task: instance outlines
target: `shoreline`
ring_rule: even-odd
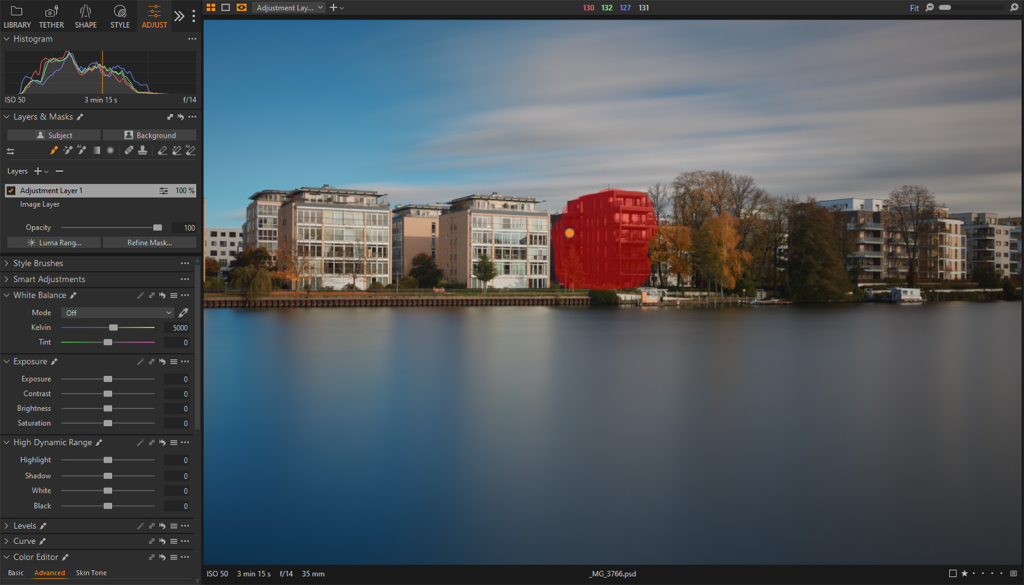
[[[264,298],[248,301],[242,296],[220,297],[211,297],[204,295],[203,304],[204,308],[299,308],[390,307],[455,307],[478,306],[590,306],[593,302],[588,296],[558,296],[524,295],[520,296],[498,295],[461,295],[443,296],[439,295],[391,296],[353,293],[349,296],[306,296],[292,295]]]

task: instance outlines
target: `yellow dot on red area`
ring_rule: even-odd
[[[566,238],[570,238],[570,239],[574,237],[575,233],[574,229],[570,228],[565,229],[565,234]]]

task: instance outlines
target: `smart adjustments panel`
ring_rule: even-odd
[[[195,583],[200,573],[202,337],[202,222],[201,5],[197,2],[17,2],[3,2],[3,116],[0,136],[4,173],[0,223],[0,430],[2,583],[46,579],[133,583]]]

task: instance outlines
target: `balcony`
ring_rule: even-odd
[[[854,256],[861,258],[882,258],[884,253],[881,251],[854,251]]]
[[[878,237],[861,237],[856,240],[857,243],[872,244],[884,244],[884,238]]]
[[[881,230],[885,229],[882,223],[847,223],[847,230]]]

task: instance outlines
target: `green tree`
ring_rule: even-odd
[[[805,302],[820,302],[845,299],[852,287],[844,263],[844,258],[842,253],[841,232],[832,214],[812,201],[793,205],[789,225],[790,229],[787,274],[790,291],[795,300]]]
[[[998,271],[992,263],[981,263],[974,268],[972,278],[980,287],[985,289],[996,288],[1000,287],[1001,276]]]
[[[273,259],[270,253],[264,248],[255,248],[249,246],[237,256],[235,263],[236,269],[248,266],[252,266],[259,270],[260,268],[269,270],[273,267]]]
[[[420,253],[413,257],[412,262],[412,268],[410,271],[409,276],[416,279],[418,283],[417,286],[421,286],[425,288],[434,288],[443,276],[442,270],[437,265],[435,260],[430,254],[424,253]],[[405,286],[403,282],[402,286]]]
[[[487,284],[497,276],[497,270],[494,263],[486,253],[479,257],[478,261],[474,263],[472,271],[474,277],[478,279],[484,286],[484,293],[486,293]]]
[[[1004,300],[1016,300],[1017,296],[1017,289],[1015,284],[1012,280],[1007,279],[1003,283]]]
[[[245,296],[248,301],[253,301],[269,293],[271,286],[271,278],[270,271],[265,268],[258,269],[251,265],[247,265],[232,271],[233,283],[236,287],[242,288],[245,292]]]

